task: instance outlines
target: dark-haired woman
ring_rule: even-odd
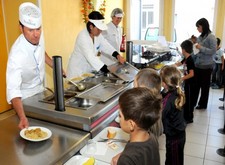
[[[116,58],[120,63],[124,63],[125,61],[123,57],[107,42],[101,34],[102,30],[106,30],[108,28],[107,27],[104,23],[104,17],[99,12],[95,11],[94,11],[89,14],[89,19],[86,25],[86,28],[79,33],[77,37],[74,49],[70,57],[67,68],[67,77],[70,78],[80,76],[84,73],[90,72],[93,71],[100,71],[100,70],[105,73],[109,72],[108,71],[107,66],[102,62],[100,58],[101,52],[103,52]]]
[[[208,20],[204,18],[200,18],[196,23],[197,30],[201,33],[197,40],[196,48],[199,49],[199,54],[198,52],[195,56],[194,54],[195,66],[196,87],[195,101],[196,109],[205,109],[207,108],[209,93],[211,77],[211,75],[213,68],[214,63],[213,58],[213,57],[216,53],[217,48],[217,44],[216,37],[212,33],[209,26]],[[198,102],[198,99],[200,90],[201,88],[201,92],[200,97]]]

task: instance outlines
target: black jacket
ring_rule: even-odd
[[[163,124],[164,132],[166,135],[166,136],[171,137],[178,136],[184,133],[185,131],[186,126],[185,121],[183,115],[183,110],[184,109],[180,110],[175,107],[175,101],[178,96],[176,91],[171,91],[173,92],[170,92],[163,94],[163,99],[164,105],[162,113],[162,120]]]

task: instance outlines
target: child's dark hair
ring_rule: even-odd
[[[217,40],[217,46],[219,46],[221,42],[220,38],[216,38]]]
[[[157,90],[155,91],[159,93],[160,93],[161,89],[161,78],[157,71],[153,69],[149,68],[145,68],[145,69],[140,70],[137,74],[135,78],[138,87],[145,87],[153,89]]]
[[[172,91],[177,90],[178,97],[177,98],[175,101],[175,105],[177,109],[181,110],[185,102],[185,97],[184,93],[181,88],[180,86],[181,84],[181,72],[174,66],[170,66],[166,65],[161,69],[160,73],[162,80],[162,82],[166,84],[168,88],[168,91]]]
[[[191,54],[193,51],[193,44],[190,40],[186,40],[181,43],[181,48],[185,50],[187,53]]]
[[[159,119],[160,115],[160,111],[162,107],[162,98],[160,94],[156,94],[155,92],[150,89],[143,87],[136,87],[138,88],[133,88],[126,91],[119,97],[119,102],[120,108],[125,120],[129,120],[130,119],[134,121],[137,125],[139,127],[147,131],[148,131],[151,126]]]

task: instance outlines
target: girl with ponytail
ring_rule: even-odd
[[[183,165],[184,159],[184,148],[186,139],[186,135],[185,130],[186,126],[185,121],[183,115],[183,106],[185,102],[185,97],[184,93],[181,88],[181,72],[174,66],[165,66],[161,69],[160,74],[162,81],[162,86],[164,87],[163,94],[163,105],[162,120],[164,131],[165,136],[166,134],[166,158],[165,165]]]

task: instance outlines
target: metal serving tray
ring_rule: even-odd
[[[133,81],[135,76],[138,72],[139,70],[135,67],[129,63],[127,62],[123,64],[117,63],[113,64],[109,66],[108,65],[108,70],[115,75],[123,80],[127,82],[129,82]]]
[[[93,99],[98,101],[105,102],[119,93],[125,88],[125,85],[123,84],[107,83],[101,83],[97,85],[96,86],[81,93],[76,96],[77,97],[88,99]]]

